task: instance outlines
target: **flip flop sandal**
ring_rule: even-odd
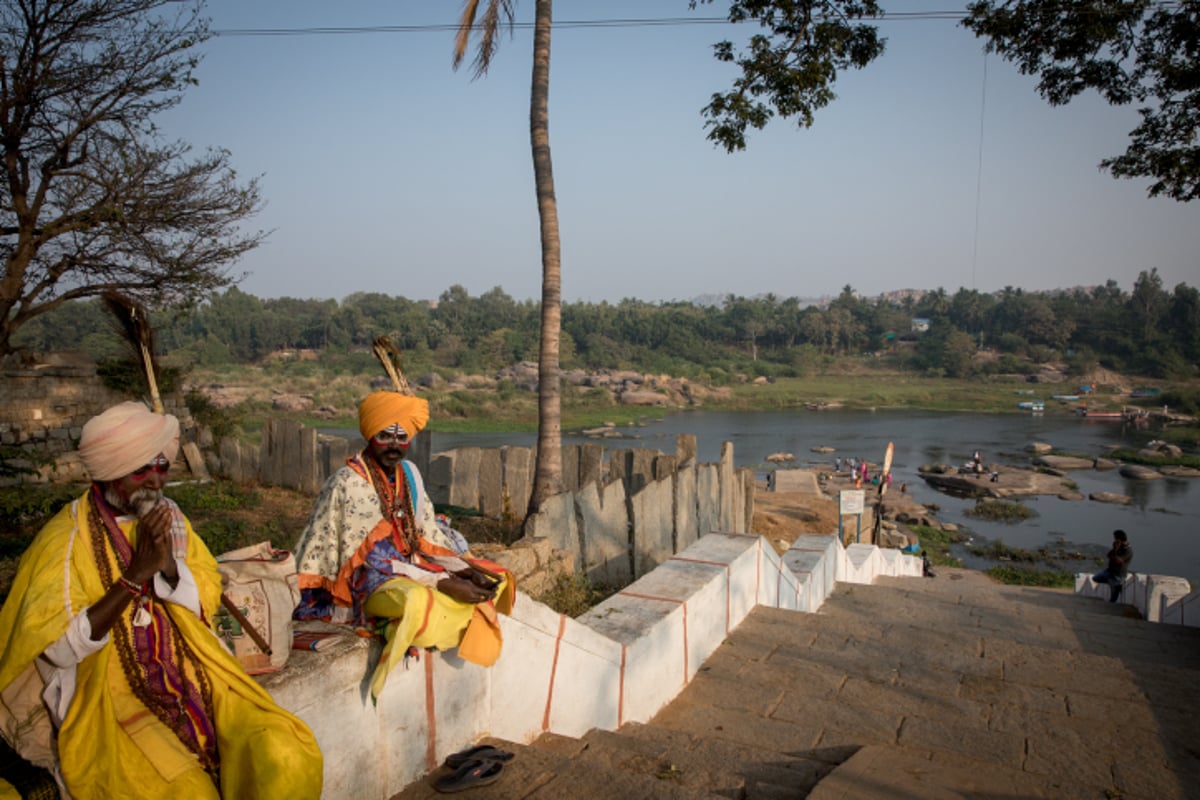
[[[436,791],[444,793],[453,793],[494,783],[500,776],[504,766],[501,762],[489,759],[473,759],[463,764],[453,772],[437,779],[433,783],[433,787]]]
[[[445,760],[445,766],[454,769],[473,759],[489,759],[494,761],[507,762],[513,758],[513,753],[485,744],[471,747],[448,756]]]

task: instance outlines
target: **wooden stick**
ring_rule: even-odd
[[[226,594],[221,593],[221,604],[242,627],[262,652],[268,656],[272,656],[272,649],[262,636],[249,621],[246,617],[235,605]]]

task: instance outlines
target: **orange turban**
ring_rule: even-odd
[[[359,406],[359,428],[364,440],[369,440],[372,436],[389,427],[398,424],[412,438],[426,425],[429,419],[429,408],[426,400],[392,391],[379,391],[367,396]]]
[[[180,426],[176,416],[153,413],[141,403],[129,401],[113,406],[90,420],[83,426],[79,449],[80,456],[86,470],[94,481],[111,481],[124,477],[153,460],[161,453],[172,462],[179,451]]]

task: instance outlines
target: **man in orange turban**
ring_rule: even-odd
[[[140,403],[127,402],[111,408],[85,424],[78,451],[93,480],[87,491],[49,521],[24,553],[0,617],[0,732],[25,759],[52,771],[66,797],[85,798],[319,798],[322,785],[322,756],[306,724],[277,706],[216,637],[210,627],[222,590],[216,562],[178,507],[162,494],[172,461],[180,446],[177,418],[153,413]]]
[[[301,600],[293,616],[299,620],[318,619],[355,625],[363,634],[383,633],[387,641],[372,681],[372,697],[377,698],[394,664],[414,647],[445,649],[457,647],[460,657],[489,667],[499,655],[501,641],[496,612],[509,613],[515,593],[513,577],[500,565],[470,557],[466,540],[433,510],[418,470],[404,458],[413,438],[430,419],[427,400],[382,390],[366,397],[359,407],[359,428],[367,445],[329,478],[317,499],[312,516],[296,548]]]

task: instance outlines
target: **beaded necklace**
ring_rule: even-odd
[[[112,628],[113,639],[126,680],[135,696],[171,730],[185,747],[196,756],[205,771],[219,787],[219,756],[213,720],[212,687],[200,660],[181,632],[166,603],[154,603],[150,594],[142,594]],[[132,547],[100,493],[99,487],[94,486],[89,498],[88,519],[95,562],[103,585],[108,589],[120,581],[120,575],[132,560]]]
[[[383,517],[392,523],[394,542],[401,553],[417,561],[420,549],[413,502],[401,464],[396,464],[394,476],[390,478],[373,458],[367,456],[362,459],[367,469],[368,478],[376,492]]]

